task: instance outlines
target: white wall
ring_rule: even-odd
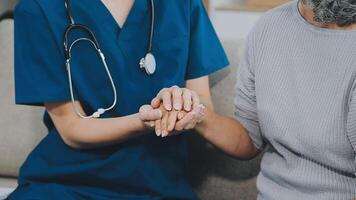
[[[246,37],[251,29],[263,13],[257,12],[246,12],[224,11],[217,11],[212,19],[214,25],[219,36],[223,38],[231,38],[242,39],[246,38]]]
[[[210,13],[211,19],[218,34],[220,38],[225,38],[242,39],[246,38],[246,37],[253,26],[257,21],[259,17],[263,15],[263,12],[256,12],[238,11],[234,11],[216,10],[215,7],[224,3],[235,2],[241,2],[244,0],[211,0]]]

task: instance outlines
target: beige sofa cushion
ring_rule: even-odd
[[[234,115],[233,110],[233,100],[235,95],[236,73],[238,67],[239,59],[242,53],[242,49],[244,45],[244,40],[236,40],[230,39],[232,40],[224,40],[223,43],[224,48],[228,56],[230,64],[229,68],[218,72],[210,76],[211,88],[211,92],[215,108],[218,113],[228,116],[233,117]]]
[[[249,200],[256,199],[257,195],[256,182],[256,177],[260,169],[259,166],[261,155],[252,161],[237,161],[223,154],[219,151],[206,144],[200,137],[192,137],[190,144],[190,169],[192,182],[195,189],[202,200],[230,200],[234,199],[245,200]],[[230,69],[219,72],[211,76],[213,84],[211,91],[216,111],[221,114],[232,117],[234,116],[234,111],[233,100],[235,95],[236,73],[238,65],[243,49],[244,42],[241,40],[228,40],[224,39],[223,44],[225,50],[228,55],[230,63]]]
[[[24,106],[16,106],[14,98],[14,88],[13,43],[13,20],[6,20],[0,23],[0,65],[1,63],[0,72],[0,125],[1,129],[0,150],[1,153],[0,158],[0,175],[11,176],[17,176],[19,166],[21,165],[28,154],[38,142],[46,131],[45,127],[42,124],[43,109],[41,108],[28,107]]]

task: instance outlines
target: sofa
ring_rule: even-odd
[[[2,199],[16,187],[16,180],[19,168],[29,153],[47,133],[42,121],[44,109],[40,107],[19,106],[14,104],[14,90],[13,35],[13,20],[6,19],[0,22],[0,122],[1,131],[0,136],[0,199]],[[189,137],[190,158],[189,159],[190,167],[189,171],[192,184],[199,196],[204,200],[229,200],[236,199],[247,200],[256,199],[256,177],[259,171],[260,156],[253,160],[244,162],[235,160],[225,155],[217,150],[194,134]],[[231,65],[230,69],[226,69],[216,73],[210,77],[211,87],[213,99],[217,112],[229,116],[233,116],[233,102],[235,79],[235,75],[241,50],[243,45],[243,41],[235,40],[223,40],[223,44],[230,59]]]

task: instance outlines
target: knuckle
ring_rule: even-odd
[[[177,95],[177,96],[182,94],[182,90],[179,88],[177,88],[173,90],[173,94],[176,95]]]
[[[145,109],[144,106],[140,107],[139,112],[139,113],[143,114],[143,113]]]
[[[176,131],[182,131],[182,129],[183,129],[181,125],[177,125],[175,128]]]
[[[173,131],[174,127],[172,125],[168,126],[168,129],[166,129],[170,132]]]
[[[167,94],[163,96],[163,102],[166,104],[170,104],[171,100],[171,95]]]
[[[164,88],[160,91],[160,95],[162,95],[168,92],[170,90],[168,88]]]
[[[187,90],[183,91],[183,97],[188,98],[190,98],[192,95],[190,91],[185,91]]]

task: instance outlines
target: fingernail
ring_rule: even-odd
[[[189,112],[191,109],[189,106],[185,106],[185,110]]]
[[[157,136],[159,137],[161,134],[161,130],[157,130],[156,133]]]
[[[174,108],[177,110],[180,110],[181,109],[179,104],[175,103],[177,104],[174,104]]]
[[[172,109],[171,105],[167,104],[165,105],[166,109],[170,111]]]
[[[166,137],[166,135],[168,135],[167,131],[163,130],[162,133],[162,137]]]

